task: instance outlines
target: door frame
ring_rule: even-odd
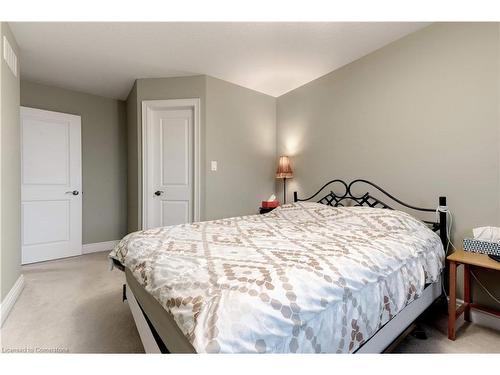
[[[188,99],[146,100],[142,101],[142,112],[141,143],[142,147],[141,154],[141,160],[139,164],[142,172],[139,176],[141,191],[139,195],[139,219],[138,221],[141,225],[141,229],[145,229],[148,215],[147,208],[147,197],[145,192],[147,191],[148,173],[147,157],[148,151],[147,126],[151,111],[156,109],[185,108],[192,108],[193,112],[193,131],[194,129],[193,159],[193,221],[200,221],[201,193],[201,175],[200,171],[201,167],[200,136],[200,110],[201,102],[200,98],[190,98]]]

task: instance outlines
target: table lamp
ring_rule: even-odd
[[[283,179],[283,192],[284,196],[283,200],[283,204],[286,204],[286,179],[292,178],[293,176],[293,172],[290,164],[290,160],[288,156],[280,156],[277,170],[276,174],[276,178],[279,178]]]

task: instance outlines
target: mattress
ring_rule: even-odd
[[[124,264],[138,284],[166,310],[196,352],[338,353],[354,352],[358,348],[408,304],[420,296],[426,283],[437,282],[444,263],[444,251],[439,237],[420,221],[403,212],[365,207],[332,207],[314,203],[302,202],[282,206],[265,215],[255,215],[152,229],[128,234],[109,255]]]

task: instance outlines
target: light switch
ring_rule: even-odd
[[[217,161],[211,161],[211,171],[217,171]]]

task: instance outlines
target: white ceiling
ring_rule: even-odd
[[[108,97],[123,99],[127,97],[135,79],[144,78],[205,74],[274,96],[279,96],[363,56],[391,42],[428,25],[428,23],[225,23],[92,23],[14,22],[10,24],[21,50],[21,73],[23,78],[56,86]]]

